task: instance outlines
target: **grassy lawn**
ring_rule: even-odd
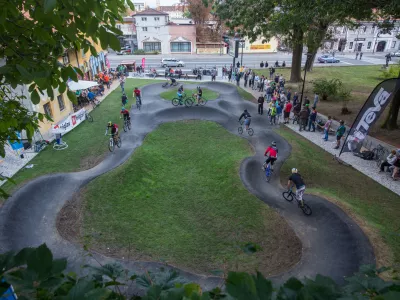
[[[85,122],[69,133],[62,138],[67,142],[68,146],[67,150],[57,151],[53,150],[52,146],[48,147],[33,159],[30,163],[34,164],[33,169],[23,169],[13,176],[13,180],[15,180],[18,185],[39,176],[46,174],[60,172],[68,172],[86,169],[90,168],[99,163],[108,151],[107,144],[109,139],[104,135],[106,127],[108,121],[112,121],[122,126],[122,121],[119,117],[119,113],[121,108],[121,90],[119,87],[106,97],[98,108],[91,112],[94,119],[93,123]],[[128,103],[132,103],[132,94],[135,86],[140,87],[151,83],[160,82],[152,80],[140,80],[128,79],[125,86],[125,90],[129,100]],[[17,187],[16,185],[9,183],[2,186],[8,193]]]
[[[248,92],[242,88],[241,87],[237,87],[238,92],[240,96],[244,99],[252,102],[256,102],[257,99],[253,96],[254,95]]]
[[[235,269],[253,271],[257,269],[267,274],[274,273],[297,262],[301,251],[301,246],[293,232],[281,217],[245,189],[238,174],[240,160],[253,154],[250,145],[245,140],[233,135],[216,123],[203,121],[182,121],[163,124],[147,136],[142,146],[136,150],[131,158],[120,167],[92,181],[81,195],[83,211],[83,218],[80,235],[90,246],[98,251],[109,254],[115,253],[116,257],[133,257],[134,259],[161,260],[182,268],[204,273],[217,269]],[[262,250],[251,255],[244,253],[240,247],[249,242],[261,245]]]
[[[281,179],[283,184],[287,183],[287,174],[291,173],[291,168],[296,167],[305,179],[308,193],[316,193],[339,204],[348,214],[354,217],[369,236],[379,263],[388,266],[400,263],[400,197],[356,170],[339,164],[331,158],[333,156],[287,128],[277,130],[292,146],[292,152],[290,158],[284,163],[281,174],[285,175]]]
[[[178,88],[174,88],[166,91],[160,94],[160,97],[168,101],[172,101],[173,98],[177,98],[177,94]],[[209,100],[213,100],[217,99],[219,95],[217,92],[210,90],[206,88],[202,88],[203,93],[203,97],[209,101]],[[186,93],[187,97],[189,97],[193,94],[197,93],[197,89],[184,89],[184,93]]]

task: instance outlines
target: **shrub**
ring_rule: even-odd
[[[387,69],[383,70],[381,74],[381,78],[384,79],[396,78],[399,76],[400,68],[400,60],[399,63],[396,65],[392,65]]]
[[[321,95],[323,100],[327,100],[329,96],[334,97],[338,95],[343,86],[342,80],[335,78],[330,80],[324,79],[318,79],[314,81],[313,82],[313,91],[318,94]]]
[[[158,55],[160,53],[158,51],[155,51],[151,52],[151,54]]]
[[[143,55],[147,53],[142,49],[138,49],[136,50],[135,50],[133,54],[136,55]]]

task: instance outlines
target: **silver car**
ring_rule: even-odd
[[[184,67],[185,65],[186,64],[182,61],[177,59],[171,58],[166,58],[161,60],[161,67]]]

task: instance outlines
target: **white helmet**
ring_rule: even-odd
[[[296,168],[292,168],[292,173],[298,173],[298,170]]]

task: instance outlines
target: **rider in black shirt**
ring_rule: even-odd
[[[294,185],[296,186],[296,197],[300,202],[302,207],[303,205],[303,200],[302,198],[306,188],[305,185],[305,184],[301,176],[296,168],[293,168],[292,170],[292,174],[289,178],[287,187],[288,187],[289,190],[293,184]]]
[[[243,117],[244,119],[244,125],[246,126],[246,130],[250,129],[249,128],[249,126],[251,122],[251,116],[248,112],[246,108],[240,117],[239,120],[240,121]]]

